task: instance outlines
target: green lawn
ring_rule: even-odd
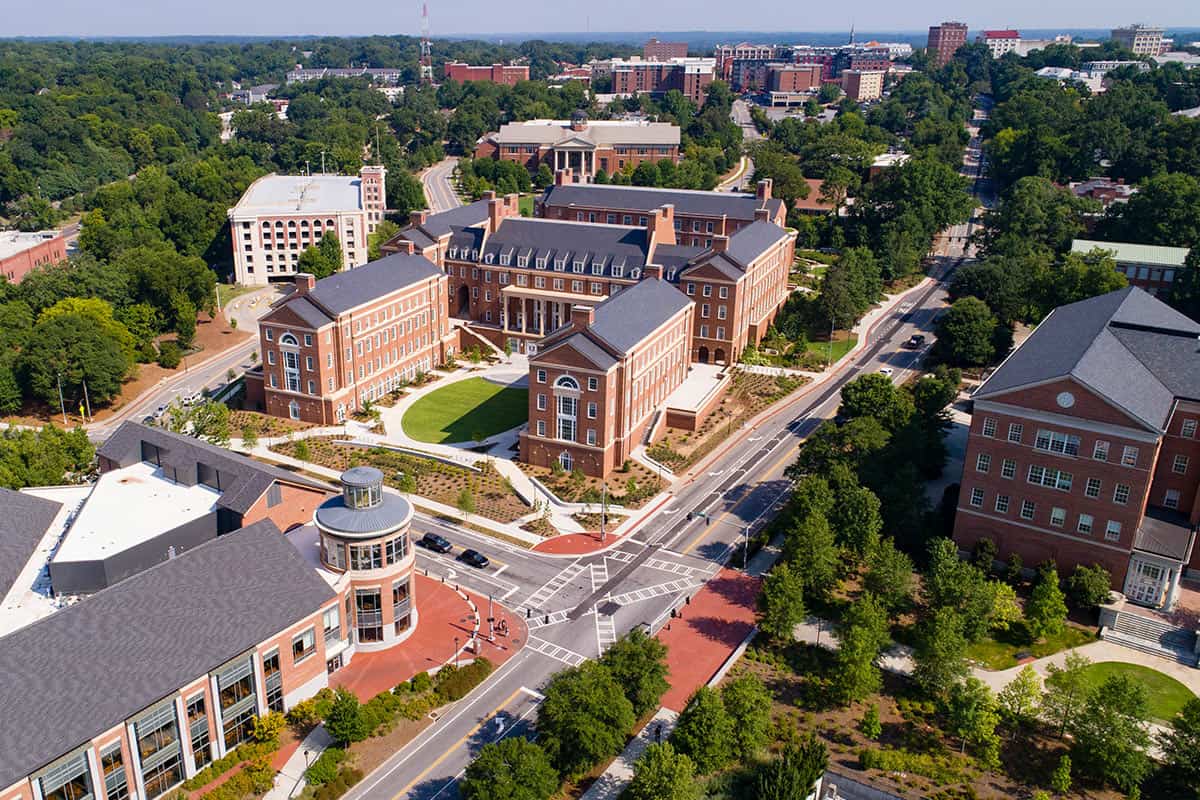
[[[1068,626],[1058,635],[1049,637],[1035,644],[1030,644],[1025,640],[1023,627],[1018,626],[1016,630],[1008,632],[1001,632],[973,644],[968,648],[967,657],[985,669],[996,671],[1007,669],[1018,665],[1018,654],[1023,658],[1041,658],[1061,651],[1065,649],[1077,647],[1096,640],[1096,635],[1089,631]]]
[[[224,284],[218,283],[216,287],[218,302],[218,307],[222,308],[234,299],[244,294],[251,292],[260,287],[250,286],[246,286],[238,284]]]
[[[533,216],[534,212],[534,204],[535,196],[532,194],[521,195],[519,199],[519,210],[522,215],[529,216]]]
[[[528,420],[528,390],[521,388],[509,388],[475,377],[439,388],[419,399],[403,414],[402,425],[406,434],[416,440],[431,443],[451,443],[477,440],[515,427]]]
[[[1104,682],[1109,676],[1123,674],[1146,687],[1149,701],[1149,713],[1152,718],[1164,722],[1169,722],[1194,695],[1185,685],[1165,674],[1144,666],[1117,662],[1100,662],[1089,665],[1082,670],[1088,686],[1095,686]]]
[[[848,336],[843,339],[834,339],[832,350],[832,359],[835,363],[854,347],[857,341],[856,337]],[[828,341],[807,341],[807,352],[816,354],[823,360],[830,358],[830,346]]]

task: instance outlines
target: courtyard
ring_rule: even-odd
[[[419,398],[403,413],[402,426],[405,434],[413,440],[435,444],[449,444],[482,440],[520,425],[528,419],[528,390],[492,382],[480,377],[472,377],[445,385]]]

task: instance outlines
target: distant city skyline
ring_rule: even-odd
[[[679,28],[680,19],[696,20],[694,29],[712,31],[790,31],[835,32],[849,29],[852,24],[860,30],[914,32],[947,19],[966,22],[972,31],[988,28],[1107,28],[1137,22],[1172,27],[1196,27],[1200,22],[1181,0],[1147,0],[1134,7],[1115,0],[1067,0],[1049,7],[1039,0],[1012,0],[999,9],[965,14],[963,4],[946,0],[921,0],[903,5],[884,3],[857,5],[851,17],[842,6],[782,5],[775,0],[744,0],[736,4],[692,4],[685,18],[676,4],[648,5],[641,0],[613,0],[599,8],[576,1],[529,0],[521,5],[522,13],[513,13],[513,5],[477,0],[461,0],[451,5],[429,2],[434,36],[494,38],[506,34],[648,31],[660,24],[665,32]],[[210,35],[269,36],[419,34],[420,1],[399,4],[367,0],[355,4],[355,14],[331,14],[328,4],[302,0],[259,0],[253,3],[215,0],[199,5],[175,0],[131,0],[101,5],[81,0],[63,0],[52,10],[27,2],[6,11],[4,36],[80,36],[84,37]]]

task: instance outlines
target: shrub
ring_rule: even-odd
[[[178,367],[182,360],[182,351],[177,343],[170,341],[160,343],[158,357],[158,364],[165,369],[174,369]]]
[[[454,702],[466,696],[469,692],[490,675],[493,669],[493,665],[488,659],[480,657],[471,663],[458,669],[454,669],[452,665],[448,665],[438,672],[435,682],[436,695],[444,702]]]
[[[1096,607],[1108,601],[1111,584],[1111,577],[1109,571],[1099,565],[1088,566],[1078,565],[1067,581],[1068,595],[1073,605],[1082,609],[1088,609]]]
[[[336,800],[344,794],[353,786],[361,780],[363,776],[361,771],[350,767],[343,767],[338,773],[335,779],[320,786],[313,796],[313,800]]]
[[[353,693],[343,688],[339,688],[330,710],[325,717],[326,729],[335,742],[345,745],[365,739],[371,732],[364,717],[359,701]]]
[[[273,743],[278,744],[281,731],[287,725],[287,721],[283,714],[274,711],[262,716],[256,717],[254,721],[252,735],[255,741],[261,743]]]
[[[256,762],[263,760],[278,749],[278,740],[273,741],[250,743],[239,746],[222,758],[215,760],[189,780],[181,784],[185,790],[193,791],[210,783],[237,766],[245,762]]]
[[[268,763],[255,763],[247,767],[219,786],[201,796],[200,800],[241,800],[250,795],[261,795],[270,790],[274,783],[275,771]]]
[[[426,672],[419,672],[413,676],[409,682],[412,692],[422,692],[427,691],[433,687],[433,678]]]
[[[870,705],[866,710],[860,722],[860,731],[869,739],[875,740],[880,736],[882,729],[878,708],[876,705]]]
[[[304,775],[305,779],[309,785],[316,786],[331,782],[337,778],[340,766],[346,755],[345,751],[336,747],[330,747],[320,754],[318,758],[309,766]]]
[[[304,439],[301,439],[296,442],[294,450],[294,457],[300,460],[305,461],[310,460],[310,450],[308,444]]]
[[[318,691],[316,695],[300,702],[287,712],[286,718],[287,722],[295,726],[306,727],[315,725],[323,720],[331,708],[334,695],[333,690],[326,687]]]

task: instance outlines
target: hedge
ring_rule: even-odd
[[[246,743],[236,748],[225,756],[214,761],[198,773],[191,779],[183,783],[183,788],[189,791],[193,791],[207,785],[233,768],[244,762],[262,759],[278,750],[279,742],[275,741]]]
[[[338,777],[340,765],[346,758],[345,750],[335,747],[331,747],[323,751],[317,759],[306,769],[304,776],[307,783],[313,786],[317,786],[334,781]]]
[[[264,794],[273,787],[276,770],[268,763],[253,763],[219,786],[201,796],[200,800],[242,800],[248,796]]]
[[[438,672],[434,680],[436,694],[445,702],[454,702],[466,696],[469,692],[490,675],[494,667],[488,659],[480,657],[464,667],[456,668],[452,665],[446,665]]]
[[[337,774],[335,779],[320,786],[314,794],[314,800],[336,800],[344,794],[353,786],[361,780],[363,776],[362,772],[351,767],[343,767]]]

